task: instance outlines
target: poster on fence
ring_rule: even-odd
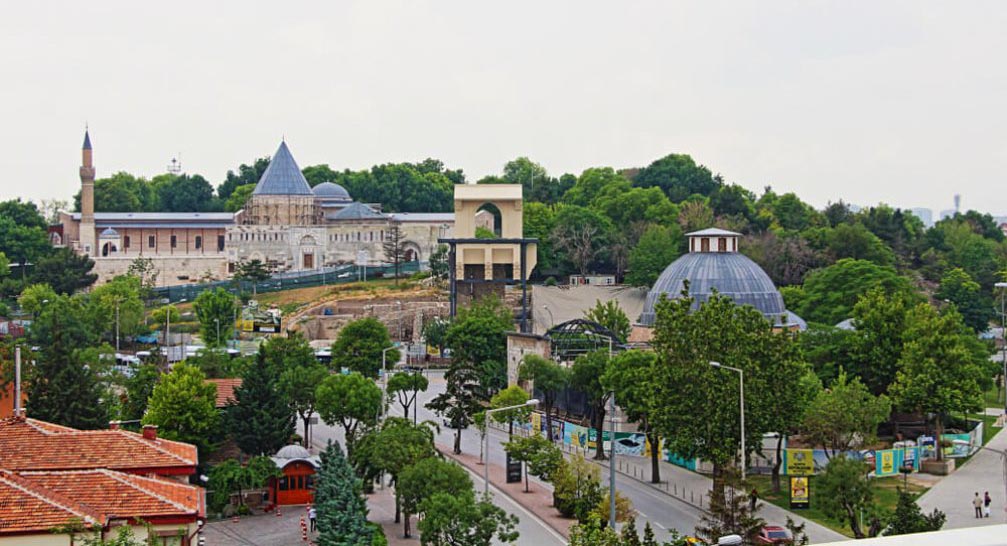
[[[531,431],[537,434],[541,433],[543,431],[542,426],[542,415],[534,412],[531,416]]]
[[[645,451],[646,439],[645,434],[639,433],[625,433],[617,432],[614,449],[617,454],[624,455],[643,456]]]
[[[889,449],[887,450],[877,450],[875,454],[875,477],[892,476],[898,474],[898,468],[902,464],[896,464],[896,459],[897,451],[900,456],[902,450]]]

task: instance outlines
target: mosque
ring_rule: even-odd
[[[243,210],[233,213],[95,212],[94,193],[95,170],[91,140],[86,131],[82,150],[81,183],[81,213],[61,212],[58,224],[50,229],[50,240],[54,246],[65,246],[93,258],[100,283],[125,273],[137,257],[150,258],[158,273],[158,285],[188,284],[197,280],[227,278],[241,261],[260,260],[275,272],[312,270],[349,263],[381,264],[385,258],[382,245],[396,226],[401,233],[406,261],[427,261],[438,245],[438,238],[451,238],[455,214],[413,212],[383,213],[380,205],[356,202],[342,186],[329,182],[310,187],[285,142],[281,143]]]

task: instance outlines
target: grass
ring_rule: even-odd
[[[751,486],[757,488],[761,499],[785,509],[790,510],[789,485],[788,476],[781,476],[781,494],[772,494],[771,480],[770,476],[757,475],[748,477]],[[853,535],[848,524],[841,523],[837,520],[828,516],[816,506],[815,497],[816,493],[815,476],[809,479],[811,494],[811,505],[808,509],[794,510],[795,513],[824,526],[852,539]],[[903,487],[903,477],[890,477],[873,479],[874,491],[874,498],[876,505],[886,511],[893,511],[896,505],[898,496],[898,490]],[[927,488],[908,482],[908,490],[917,497],[924,492]],[[779,525],[784,522],[771,522]]]
[[[986,408],[1004,408],[1004,394],[1003,389],[999,389],[995,386],[994,386],[984,392],[984,403]]]

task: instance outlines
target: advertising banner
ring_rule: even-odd
[[[540,433],[543,431],[542,426],[542,418],[541,414],[537,413],[533,413],[531,416],[531,430],[536,433]]]
[[[809,476],[815,474],[814,450],[810,449],[801,449],[789,448],[785,450],[784,459],[784,474],[796,476]]]
[[[810,487],[808,477],[802,476],[790,476],[790,507],[793,509],[807,509],[810,505]]]
[[[877,450],[875,454],[875,476],[878,477],[892,476],[898,474],[898,470],[901,465],[902,453],[902,449],[888,449],[886,450]]]

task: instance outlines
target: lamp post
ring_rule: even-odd
[[[1005,393],[1005,401],[1004,403],[1005,411],[1007,411],[1007,323],[1007,314],[1005,314],[1005,294],[1007,294],[1007,282],[998,282],[993,285],[1001,290],[1001,324],[1002,346],[1002,357],[1003,373],[1001,381],[1003,385]]]
[[[543,310],[547,312],[548,313],[550,318],[550,322],[549,327],[544,329],[544,330],[548,330],[550,328],[554,325],[554,319],[552,311],[549,309],[548,305],[543,305]]]
[[[715,361],[708,362],[712,367],[720,369],[725,369],[739,373],[740,391],[740,407],[741,459],[740,465],[741,469],[741,476],[743,482],[746,478],[746,455],[745,432],[745,415],[744,392],[744,377],[743,370],[738,368],[723,365]]]
[[[489,436],[488,431],[489,421],[491,414],[503,411],[511,410],[529,406],[535,406],[539,404],[539,399],[531,399],[522,404],[510,406],[502,408],[493,409],[489,409],[484,412],[484,430],[483,434],[484,442],[485,459],[484,472],[484,494],[488,497],[489,481]]]
[[[119,317],[120,301],[118,298],[115,303],[115,327],[116,349],[116,353],[118,353],[120,349],[120,321]]]

